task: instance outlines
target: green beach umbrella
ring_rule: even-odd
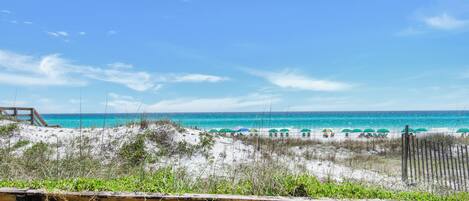
[[[382,129],[378,129],[377,132],[380,133],[387,133],[391,132],[387,129],[381,128]]]
[[[344,133],[348,133],[352,132],[352,129],[344,129],[340,132]]]
[[[418,132],[426,132],[429,130],[425,128],[418,128],[413,131]]]
[[[218,133],[218,130],[214,129],[212,129],[207,132],[211,133]]]
[[[415,132],[414,129],[410,128],[408,130],[409,133],[414,133]],[[404,133],[407,131],[404,129],[400,132]]]
[[[235,132],[231,129],[225,128],[221,129],[218,131],[221,133],[231,133]]]
[[[286,133],[284,132],[289,132],[289,129],[283,128],[285,129],[281,129],[280,132]]]
[[[362,130],[357,128],[358,129],[353,129],[352,132],[355,133],[359,133],[364,132]]]
[[[299,132],[306,133],[311,132],[311,130],[306,128],[303,129]]]
[[[279,131],[276,129],[271,129],[270,128],[269,133],[277,133]]]
[[[367,133],[371,133],[375,132],[375,130],[370,128],[368,128],[363,131],[363,132]]]
[[[457,130],[457,133],[469,133],[469,128],[461,128]]]
[[[259,131],[256,129],[251,129],[250,132],[251,132],[255,133]]]

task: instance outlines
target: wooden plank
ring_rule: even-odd
[[[312,200],[308,198],[294,197],[257,196],[224,195],[216,194],[189,194],[173,195],[154,193],[138,193],[116,192],[55,192],[50,193],[38,190],[30,190],[6,189],[0,188],[0,201],[16,201],[16,196],[35,196],[35,198],[41,197],[44,200],[51,200],[51,199],[59,201],[88,201],[92,200],[107,201],[129,201],[164,200],[168,201],[195,200],[208,200],[231,201],[269,201],[292,200]]]
[[[35,117],[35,118],[39,119],[39,120],[42,124],[43,126],[47,126],[47,123],[45,121],[39,114],[35,109],[33,109],[33,113]]]
[[[14,109],[19,110],[31,110],[35,108],[27,107],[0,107],[0,110],[16,110]]]

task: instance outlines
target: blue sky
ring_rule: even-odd
[[[108,112],[181,112],[264,111],[270,109],[278,111],[419,110],[456,110],[469,108],[469,1],[261,1],[184,0],[110,1],[31,1],[17,0],[0,2],[0,105],[33,106],[43,113],[63,113],[78,112],[81,98],[83,112],[104,112],[107,101]]]

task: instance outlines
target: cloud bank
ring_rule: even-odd
[[[285,69],[279,72],[268,72],[249,69],[247,73],[263,78],[272,84],[282,88],[289,89],[301,90],[318,91],[340,91],[348,89],[352,87],[352,85],[347,83],[322,79],[312,78],[302,74],[290,69]]]

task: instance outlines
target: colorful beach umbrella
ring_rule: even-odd
[[[367,133],[371,133],[375,132],[375,130],[370,128],[368,128],[363,131],[363,132]]]
[[[348,133],[352,132],[352,129],[344,129],[340,132],[344,133]]]
[[[358,129],[353,129],[352,132],[355,133],[359,133],[364,132],[362,130],[357,128]]]
[[[377,132],[380,133],[387,133],[391,132],[387,129],[381,128],[382,129],[378,129]]]

